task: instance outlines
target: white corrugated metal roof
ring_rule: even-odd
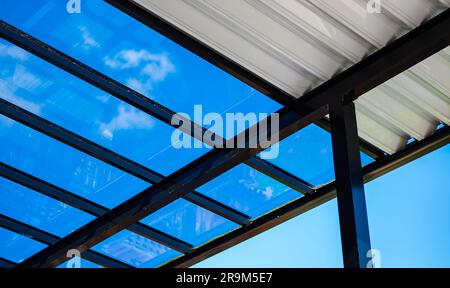
[[[163,0],[134,0],[138,3],[245,67],[294,96],[301,97],[304,92],[330,78],[343,69],[359,61],[367,54],[386,45],[389,41],[418,26],[429,17],[450,6],[450,0],[381,0],[381,13],[369,13],[367,7],[369,0]],[[356,101],[359,134],[363,139],[390,154],[400,150],[407,142],[409,138],[424,139],[432,133],[440,122],[450,125],[450,47],[435,55],[363,96]]]

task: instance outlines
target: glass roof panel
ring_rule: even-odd
[[[193,105],[202,104],[204,113],[246,112],[274,112],[281,106],[245,84],[185,49],[103,1],[98,0],[82,1],[80,13],[68,14],[65,1],[53,0],[40,0],[28,1],[26,5],[17,5],[16,1],[9,0],[2,3],[0,18],[26,32],[75,58],[152,99],[175,111],[188,113],[193,120]]]
[[[10,119],[0,115],[0,161],[39,178],[107,207],[112,208],[147,188],[149,184],[100,161],[46,136]]]
[[[80,267],[77,268],[82,268],[82,269],[86,268],[90,269],[91,268],[105,268],[99,265],[89,261],[82,258],[80,258]],[[69,261],[67,261],[60,265],[56,267],[59,268],[66,268],[70,269],[71,268],[76,268],[72,266],[71,267]]]
[[[14,262],[19,263],[37,253],[46,247],[46,245],[29,238],[10,231],[0,227],[0,257],[8,260]]]
[[[332,150],[331,134],[316,125],[312,124],[285,139],[279,143],[279,154],[276,158],[267,160],[270,162],[311,184],[314,186],[325,184],[331,181],[335,178],[334,171],[334,166]],[[361,152],[361,160],[363,166],[373,161],[373,159]]]
[[[99,252],[133,266],[140,268],[155,268],[181,255],[181,253],[134,233],[127,231],[122,231],[109,238],[93,247],[92,250]]]
[[[74,208],[15,183],[0,177],[0,213],[4,215],[45,231],[58,236],[63,237],[94,219],[94,217],[80,210]]]
[[[171,142],[172,127],[158,120],[101,90],[69,74],[41,59],[3,40],[0,40],[0,51],[10,51],[0,54],[0,93],[2,98],[16,105],[63,127],[163,174],[169,174],[182,167],[205,153],[209,149],[188,149],[178,150],[172,147]]]
[[[196,247],[239,227],[239,225],[209,211],[201,207],[180,198],[142,220],[141,222],[191,244]]]
[[[272,210],[301,197],[301,193],[293,190],[277,181],[267,176],[244,164],[239,165],[207,183],[199,188],[198,191],[214,199],[238,210],[254,218],[256,218]]]

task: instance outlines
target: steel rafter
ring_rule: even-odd
[[[0,226],[6,229],[26,237],[30,238],[47,245],[53,245],[61,239],[54,235],[31,226],[1,214],[0,215]],[[133,268],[129,265],[92,250],[86,250],[81,256],[85,259],[104,267],[111,268]],[[69,258],[64,259],[69,261]]]
[[[61,202],[90,214],[94,216],[99,217],[109,212],[109,209],[103,206],[63,189],[26,173],[8,165],[0,162],[0,176],[54,199]],[[128,230],[178,251],[184,253],[188,253],[192,250],[193,246],[185,242],[153,228],[141,223],[137,223],[130,226]]]

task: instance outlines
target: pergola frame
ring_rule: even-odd
[[[131,16],[270,97],[286,107],[278,111],[280,118],[280,141],[313,122],[331,131],[335,164],[336,181],[316,189],[301,179],[255,156],[263,148],[215,149],[172,174],[166,177],[118,154],[3,100],[0,103],[0,113],[152,184],[152,186],[111,210],[62,189],[7,165],[0,165],[0,173],[3,177],[99,217],[62,239],[4,216],[0,217],[0,226],[23,235],[29,236],[50,246],[18,265],[22,267],[54,267],[66,261],[67,250],[78,249],[86,259],[107,267],[127,267],[128,265],[92,252],[89,248],[124,229],[128,229],[186,254],[166,264],[167,267],[187,267],[256,235],[331,199],[337,195],[344,261],[344,267],[367,267],[367,251],[370,247],[363,184],[450,142],[450,132],[448,127],[442,128],[429,138],[409,144],[404,150],[390,156],[358,138],[353,103],[358,97],[450,45],[450,10],[446,11],[386,46],[298,99],[292,97],[231,60],[213,50],[131,1],[107,1]],[[259,218],[254,219],[199,193],[195,189],[242,162],[306,195]],[[175,113],[168,109],[6,23],[0,22],[0,36],[7,40],[168,124]],[[241,225],[238,229],[195,249],[190,244],[136,222],[181,197]],[[359,148],[375,158],[375,162],[362,168],[359,157]],[[0,258],[0,266],[10,267],[15,264]],[[232,140],[251,135],[246,131]],[[328,113],[331,121],[323,120]],[[46,235],[47,239],[37,238]]]

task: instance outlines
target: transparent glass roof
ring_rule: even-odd
[[[171,146],[171,135],[174,129],[168,125],[158,120],[101,90],[69,74],[55,66],[3,40],[0,40],[0,49],[11,51],[11,53],[0,53],[0,62],[1,68],[0,91],[2,98],[16,105],[114,151],[132,159],[162,174],[170,174],[205,153],[209,149],[189,149],[177,150]]]
[[[63,237],[94,219],[94,217],[84,212],[36,192],[6,179],[0,177],[0,214],[7,216],[60,237]]]
[[[19,5],[14,1],[10,0],[3,3],[0,18],[9,23],[133,89],[177,112],[188,113],[194,121],[193,106],[200,103],[203,107],[203,113],[214,112],[218,113],[233,112],[275,112],[281,106],[213,65],[200,58],[156,32],[101,0],[85,1],[82,6],[82,13],[69,15],[66,11],[66,3],[58,0],[42,1],[37,0],[27,2],[27,5]]]
[[[93,247],[92,250],[99,252],[116,259],[133,266],[141,268],[155,268],[181,255],[181,253],[153,241],[131,232],[127,231],[122,231]]]
[[[8,118],[0,115],[0,151],[0,161],[39,178],[107,207],[111,208],[119,204],[150,186],[149,184],[96,159],[46,136]]]
[[[194,204],[180,198],[142,220],[141,222],[191,244],[198,246],[239,227],[239,225]]]
[[[244,164],[241,164],[235,167],[197,189],[198,191],[214,199],[249,215],[254,218],[258,217],[276,208],[301,197],[302,194],[292,189]]]
[[[45,248],[46,245],[31,239],[5,229],[0,227],[0,256],[3,258],[16,263],[19,263]]]

